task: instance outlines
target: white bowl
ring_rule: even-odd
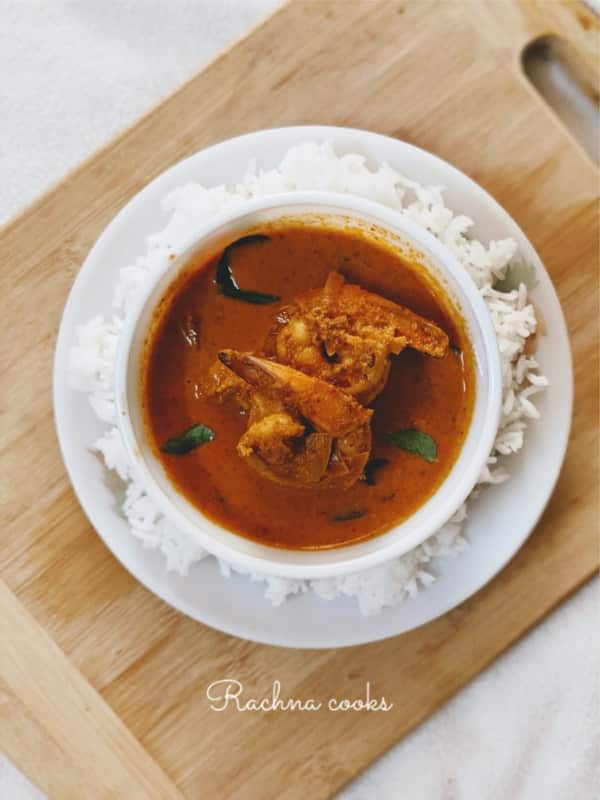
[[[271,196],[247,202],[221,213],[200,229],[168,266],[153,275],[126,321],[119,343],[115,376],[115,388],[120,432],[138,478],[167,518],[211,553],[249,571],[295,578],[320,578],[349,573],[371,567],[403,554],[419,545],[451,517],[472,490],[491,450],[498,426],[501,401],[500,363],[495,333],[486,307],[467,272],[447,249],[421,227],[401,214],[376,203],[341,194],[313,191]],[[376,225],[392,237],[400,249],[418,252],[420,261],[438,283],[442,284],[464,318],[475,355],[476,369],[476,389],[473,416],[462,450],[448,476],[431,498],[410,517],[383,534],[363,542],[334,549],[311,551],[299,551],[268,547],[232,533],[207,518],[175,489],[145,438],[139,391],[139,377],[146,333],[155,308],[169,286],[192,257],[204,252],[211,255],[250,228],[285,217],[315,217],[349,218],[359,225]]]

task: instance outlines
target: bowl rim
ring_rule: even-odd
[[[118,339],[114,381],[118,428],[136,478],[141,481],[146,491],[164,516],[211,554],[247,571],[288,578],[305,579],[326,578],[362,571],[403,555],[421,544],[450,519],[470,494],[491,451],[500,419],[502,389],[501,368],[496,336],[491,317],[473,280],[451,251],[423,227],[397,210],[377,202],[354,195],[321,190],[299,191],[294,190],[245,200],[216,214],[187,237],[178,250],[177,256],[149,276],[128,312]],[[332,214],[346,213],[350,216],[370,217],[385,230],[408,241],[419,250],[425,248],[431,253],[442,272],[453,277],[476,319],[481,332],[487,372],[487,408],[476,451],[477,458],[472,458],[463,472],[459,491],[432,513],[429,522],[391,542],[390,538],[438,495],[453,474],[460,457],[460,452],[446,477],[427,501],[412,515],[383,533],[364,541],[325,550],[302,551],[271,547],[233,533],[204,515],[200,508],[193,507],[213,533],[199,527],[180,510],[158,484],[143,458],[131,421],[127,388],[131,351],[139,323],[158,285],[170,273],[174,281],[203,241],[224,227],[263,211],[282,209],[282,216],[290,216],[283,208],[307,206],[306,214],[315,213],[314,206],[330,207]],[[335,561],[330,558],[326,563],[315,563],[318,555],[347,554],[368,542],[382,545],[369,552]],[[222,539],[239,540],[240,549],[231,546]],[[473,413],[474,419],[479,395],[476,391]],[[263,551],[264,555],[254,555],[243,550]],[[171,484],[172,495],[182,496]],[[283,553],[290,557],[289,561],[282,559]]]

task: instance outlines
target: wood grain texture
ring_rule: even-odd
[[[598,173],[519,72],[519,52],[530,39],[547,32],[550,7],[591,42],[598,31],[580,22],[575,6],[515,0],[434,3],[429,0],[309,0],[289,4],[36,203],[0,233],[0,293],[6,336],[0,338],[2,438],[2,536],[0,540],[0,575],[13,594],[2,588],[6,645],[0,651],[0,687],[15,715],[17,735],[0,725],[0,747],[52,797],[63,798],[76,786],[80,797],[100,798],[108,780],[120,780],[110,797],[140,796],[119,788],[155,768],[161,776],[154,789],[167,797],[173,783],[185,798],[328,797],[432,711],[584,581],[597,569],[597,454],[598,384],[597,353]],[[555,494],[531,540],[496,580],[459,608],[419,630],[386,642],[339,651],[287,651],[233,639],[184,618],[140,587],[108,552],[88,524],[70,488],[57,447],[51,411],[51,360],[62,308],[76,272],[95,239],[118,209],[158,173],[190,153],[221,139],[257,128],[311,122],[368,128],[413,142],[451,161],[493,193],[522,226],[548,267],[565,310],[575,361],[576,397],[571,445]],[[204,694],[209,682],[234,675],[254,694],[268,692],[275,677],[282,682],[285,694],[300,697],[361,696],[368,679],[374,693],[395,703],[393,713],[212,713]],[[42,687],[59,687],[63,675],[65,711],[56,714]],[[52,675],[42,676],[47,661]]]
[[[2,670],[0,684],[2,714],[10,723],[0,741],[6,744],[9,753],[24,744],[33,746],[35,777],[46,786],[48,781],[54,796],[74,799],[85,796],[103,798],[142,796],[166,800],[181,800],[182,795],[119,719],[4,584],[0,580],[0,640],[2,644]]]

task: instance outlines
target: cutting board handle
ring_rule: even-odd
[[[487,38],[494,51],[504,51],[509,59],[520,65],[524,50],[536,40],[550,37],[568,43],[589,72],[597,77],[600,53],[600,18],[581,0],[519,0],[513,3],[494,0],[471,0],[473,7],[473,18],[477,19],[477,30],[484,30]]]
[[[599,93],[600,43],[600,18],[589,7],[579,0],[559,0],[549,3],[544,3],[543,11],[544,32],[535,37],[530,44],[547,44],[551,53],[566,62],[583,90],[597,102]]]

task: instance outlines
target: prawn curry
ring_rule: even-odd
[[[461,449],[472,415],[475,379],[473,353],[463,321],[444,292],[421,267],[372,230],[289,221],[270,224],[232,243],[210,260],[192,262],[170,288],[155,314],[146,345],[141,375],[145,422],[150,443],[176,489],[204,514],[228,530],[268,545],[296,549],[333,548],[379,535],[415,512],[435,491],[448,474]]]

